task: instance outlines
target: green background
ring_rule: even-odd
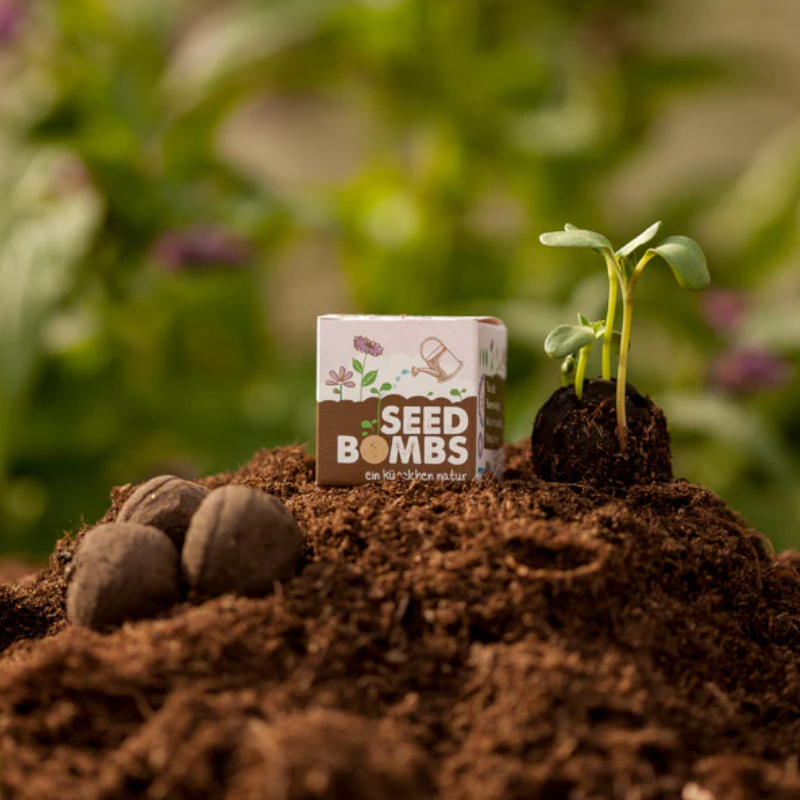
[[[791,33],[800,21],[793,3],[498,0],[288,0],[216,3],[169,0],[57,0],[0,2],[0,543],[4,551],[44,556],[60,533],[104,513],[110,487],[167,471],[189,476],[237,468],[259,447],[312,441],[314,425],[315,316],[324,312],[495,314],[510,328],[508,439],[527,436],[538,408],[559,382],[559,368],[542,351],[545,334],[580,311],[597,319],[606,296],[603,262],[587,251],[554,251],[538,244],[538,235],[568,222],[604,232],[619,246],[658,218],[666,233],[696,237],[707,252],[716,296],[681,292],[664,265],[650,265],[638,288],[629,379],[663,406],[670,420],[677,474],[713,488],[782,548],[800,543],[800,386],[795,368],[800,344],[800,124],[796,117],[800,71]],[[734,304],[737,312],[721,323],[712,303]]]

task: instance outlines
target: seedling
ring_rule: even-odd
[[[381,430],[381,407],[384,394],[393,388],[392,383],[385,382],[378,388],[373,388],[369,391],[377,397],[377,410],[376,419],[372,421],[377,427],[376,434],[380,436]],[[366,427],[363,422],[362,423],[362,427]]]
[[[610,342],[610,349],[619,348],[620,334],[613,331],[607,338],[605,320],[591,322],[585,315],[578,313],[578,326],[568,325],[561,325],[552,330],[545,341],[545,352],[554,359],[564,359],[561,370],[563,383],[566,387],[571,379],[574,383],[576,396],[581,400],[583,396],[583,386],[590,353],[597,340],[602,339]]]
[[[561,378],[563,387],[567,387],[574,379],[577,367],[577,361],[573,355],[569,355],[563,360],[561,368]]]
[[[687,290],[700,291],[711,283],[705,256],[698,244],[688,237],[680,236],[667,237],[656,246],[640,251],[657,236],[662,222],[656,223],[615,252],[608,238],[597,233],[567,224],[565,230],[542,234],[539,241],[548,246],[591,249],[602,256],[606,264],[609,281],[609,295],[603,338],[602,378],[609,381],[611,376],[611,352],[613,345],[613,325],[615,316],[618,284],[621,290],[623,305],[623,319],[618,366],[616,395],[617,433],[621,451],[626,451],[628,434],[625,405],[627,366],[632,324],[634,290],[644,268],[656,256],[663,258],[671,268],[679,285]],[[580,356],[576,373],[576,383],[580,370]],[[590,343],[587,339],[583,347]]]

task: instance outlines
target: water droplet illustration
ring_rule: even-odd
[[[409,370],[405,369],[403,370],[402,371],[402,375],[404,375],[409,374]]]

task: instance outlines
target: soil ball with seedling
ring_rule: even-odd
[[[166,534],[153,527],[131,522],[116,522],[98,526],[87,534],[80,545],[70,571],[67,598],[67,613],[75,625],[97,629],[118,625],[126,621],[154,616],[179,601],[179,556],[176,547]]]
[[[564,231],[543,234],[539,239],[548,246],[591,249],[604,257],[609,285],[607,312],[604,320],[592,321],[578,313],[578,326],[560,325],[548,335],[544,349],[550,357],[563,359],[562,376],[565,386],[550,398],[538,415],[532,435],[532,467],[543,479],[567,482],[580,482],[609,487],[656,481],[669,481],[672,476],[669,434],[663,412],[648,398],[640,394],[627,383],[627,368],[631,338],[635,287],[646,265],[657,255],[667,262],[681,287],[693,291],[704,289],[710,282],[705,254],[693,240],[682,236],[672,236],[651,247],[647,245],[658,235],[661,223],[657,222],[616,252],[607,238],[597,233],[567,225]],[[585,381],[588,358],[594,343],[603,341],[601,381]],[[623,318],[621,331],[614,330],[618,287],[622,294]],[[611,381],[612,351],[619,353],[616,381]]]
[[[216,596],[231,592],[256,597],[265,595],[272,591],[276,582],[285,581],[295,574],[302,552],[303,539],[294,517],[278,499],[260,491],[237,485],[216,489],[209,494],[193,517],[182,552],[183,573],[191,589],[201,596]]]
[[[548,400],[537,415],[532,436],[532,464],[537,475],[544,480],[567,483],[580,483],[608,488],[629,486],[638,483],[672,481],[670,438],[664,413],[650,398],[641,394],[629,383],[626,392],[626,412],[629,430],[629,440],[625,454],[621,454],[616,432],[616,383],[597,379],[589,379],[583,386],[582,398],[578,399],[573,386],[559,388]]]
[[[117,520],[121,522],[133,522],[158,528],[170,537],[178,549],[182,547],[184,539],[192,517],[208,493],[208,489],[196,483],[170,475],[163,475],[154,478],[139,486],[121,508]]]

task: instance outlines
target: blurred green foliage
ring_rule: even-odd
[[[317,312],[498,314],[510,327],[509,438],[527,435],[538,407],[558,384],[558,370],[542,351],[544,336],[576,307],[595,317],[605,302],[604,278],[582,256],[540,247],[537,236],[568,221],[627,240],[647,220],[618,218],[603,196],[604,182],[641,147],[667,101],[736,76],[721,58],[669,55],[646,47],[639,25],[652,10],[649,0],[250,0],[230,4],[181,0],[52,0],[18,6],[23,22],[0,46],[0,431],[0,531],[5,551],[47,553],[60,532],[104,512],[110,486],[166,471],[190,475],[235,468],[261,446],[311,441],[314,427],[314,325]],[[748,291],[745,314],[737,323],[714,333],[666,274],[653,275],[642,289],[630,378],[664,405],[672,424],[678,473],[713,487],[781,545],[797,543],[800,421],[797,379],[783,392],[708,387],[708,364],[723,350],[754,344],[791,359],[799,349],[797,216],[800,208],[800,134],[788,130],[736,184],[671,198],[662,210],[666,233],[688,232],[706,247],[714,281]]]

